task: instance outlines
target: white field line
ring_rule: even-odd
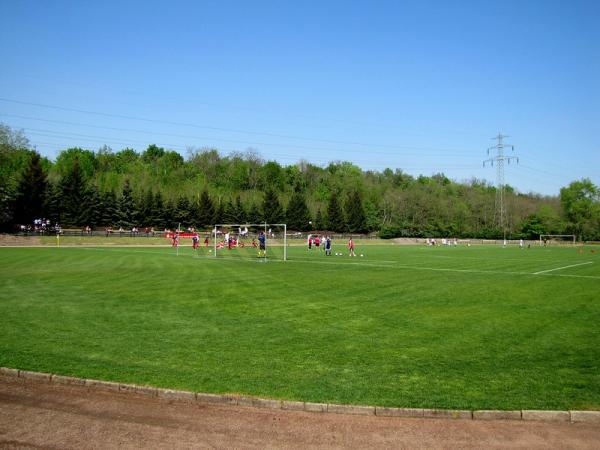
[[[414,256],[426,258],[429,257],[433,258],[454,259],[466,260],[470,260],[489,261],[490,258],[470,256],[460,255],[447,256],[443,255],[426,255],[420,254]],[[528,262],[552,262],[547,259],[535,258],[531,258],[527,257],[525,258],[503,258],[502,261],[514,261],[523,262],[524,260]]]
[[[586,262],[575,264],[565,266],[546,270],[540,271],[539,271],[532,274],[537,275],[564,269],[574,267],[591,264],[594,262],[589,261],[591,262]]]
[[[508,271],[479,270],[475,269],[438,268],[421,266],[416,266],[393,264],[385,264],[365,262],[350,262],[339,264],[340,265],[350,265],[368,267],[388,268],[391,269],[397,268],[411,270],[435,271],[444,272],[467,273],[487,274],[498,275],[511,275],[530,276],[535,275],[530,272]],[[542,276],[574,278],[596,279],[600,279],[600,276],[586,275],[556,274],[551,273],[547,274],[543,273]],[[298,258],[294,258],[287,263],[304,263],[328,265],[339,265],[335,262],[315,261],[310,259],[298,260]],[[379,261],[382,262],[397,263],[394,261]]]
[[[560,274],[549,273],[545,271],[533,273],[529,272],[509,271],[500,271],[469,269],[445,268],[440,268],[397,264],[397,261],[389,260],[381,260],[376,263],[366,261],[362,262],[348,262],[339,264],[337,261],[328,262],[324,261],[318,261],[311,258],[294,257],[286,263],[315,264],[335,266],[340,266],[344,265],[393,269],[401,269],[423,271],[487,274],[494,275],[510,275],[529,276],[538,275],[552,277],[595,279],[600,280],[600,276],[588,275]],[[239,257],[216,257],[204,254],[204,255],[180,255],[179,258],[183,259],[186,257],[194,256],[194,259],[202,259],[208,261],[231,262],[241,262],[256,263],[255,258]],[[85,247],[84,250],[96,250],[100,251],[109,250],[116,252],[155,254],[171,257],[175,257],[175,253],[169,252],[147,251],[133,249],[129,250],[121,248],[101,248]],[[270,259],[270,263],[284,263],[285,261],[278,259]],[[587,264],[591,264],[592,262],[576,264],[578,265]]]

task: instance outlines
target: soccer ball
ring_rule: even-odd
[[[360,257],[363,257],[365,255],[361,254],[360,253]]]
[[[213,250],[209,250],[209,253],[213,252],[211,251]]]

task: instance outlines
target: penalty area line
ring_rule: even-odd
[[[391,269],[399,269],[419,271],[447,272],[454,273],[478,274],[487,275],[498,275],[505,276],[509,275],[528,276],[532,276],[536,274],[530,272],[508,271],[480,270],[474,269],[440,268],[420,266],[412,266],[400,264],[381,264],[369,262],[349,262],[341,263],[320,261],[316,261],[307,259],[299,260],[295,258],[288,261],[290,263],[333,265],[340,267],[347,266],[356,266]],[[545,273],[541,273],[540,276],[557,277],[574,278],[593,279],[598,280],[600,277],[591,275],[582,275]]]
[[[586,265],[594,263],[590,261],[591,262],[586,262],[575,264],[560,267],[546,270],[544,270],[533,273],[533,275],[537,275],[551,272],[579,266]]]

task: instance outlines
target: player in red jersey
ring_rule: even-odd
[[[351,237],[350,238],[348,242],[349,256],[356,256],[354,250],[354,243]]]

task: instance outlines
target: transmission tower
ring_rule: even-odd
[[[485,167],[486,163],[490,163],[492,167],[496,164],[497,182],[497,186],[495,202],[496,218],[497,223],[503,231],[504,241],[506,241],[506,209],[504,201],[504,190],[505,186],[504,177],[504,163],[510,164],[511,160],[516,160],[517,164],[519,160],[517,156],[508,156],[504,154],[504,148],[510,148],[512,152],[515,149],[513,145],[503,143],[503,139],[510,136],[499,134],[491,140],[497,140],[498,144],[487,149],[488,156],[490,156],[490,152],[496,150],[496,155],[488,159],[483,161],[483,167]]]

